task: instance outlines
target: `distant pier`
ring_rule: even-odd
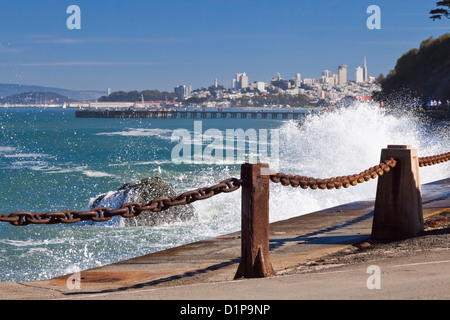
[[[312,112],[307,109],[285,110],[147,110],[125,109],[107,110],[109,109],[81,109],[76,111],[76,117],[79,118],[157,118],[180,119],[205,119],[209,118],[218,119],[226,119],[224,118],[239,119],[300,119],[306,114]]]

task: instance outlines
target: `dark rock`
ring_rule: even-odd
[[[139,183],[131,184],[133,183],[124,184],[118,191],[113,194],[106,194],[100,196],[92,202],[92,208],[101,206],[105,206],[112,209],[121,207],[123,203],[134,202],[145,204],[156,198],[176,196],[177,195],[171,187],[159,177],[142,179]],[[125,226],[155,226],[168,223],[187,221],[196,218],[195,212],[192,205],[179,205],[160,212],[144,211],[138,216],[134,218],[124,218],[122,219]]]

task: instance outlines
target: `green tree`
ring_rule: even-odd
[[[435,19],[440,19],[443,17],[450,19],[450,0],[441,0],[443,1],[439,1],[435,4],[439,7],[444,7],[431,10],[430,13],[431,14],[430,19],[437,20]]]
[[[447,33],[435,39],[431,37],[423,41],[418,49],[414,48],[402,55],[397,61],[395,69],[391,70],[381,84],[383,89],[383,95],[387,95],[397,92],[407,91],[423,99],[448,99],[450,96],[450,60],[448,54],[450,51],[450,33]]]
[[[99,102],[134,102],[141,101],[143,97],[144,101],[152,101],[165,100],[172,101],[176,98],[176,94],[171,92],[164,92],[166,91],[161,92],[157,90],[145,90],[140,92],[135,90],[129,92],[119,91],[111,93],[109,96],[103,96],[98,99]]]
[[[376,79],[379,84],[382,84],[385,79],[384,75],[381,73],[380,73],[378,77]]]

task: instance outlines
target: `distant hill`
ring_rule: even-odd
[[[105,95],[106,91],[102,92],[102,91],[69,90],[67,89],[48,87],[31,85],[13,84],[0,84],[0,98],[4,98],[12,95],[19,94],[27,92],[51,92],[67,97],[76,101],[97,101],[98,98]]]
[[[133,102],[140,101],[143,99],[146,101],[171,100],[175,99],[177,97],[176,93],[156,90],[149,90],[139,91],[135,90],[135,91],[126,92],[122,91],[113,92],[109,95],[102,96],[97,100],[100,102]]]
[[[381,81],[382,90],[381,94],[386,96],[399,91],[405,90],[410,92],[417,97],[425,100],[434,99],[439,99],[444,100],[450,98],[450,33],[446,33],[438,38],[434,39],[432,37],[422,42],[419,49],[412,49],[405,53],[398,59],[394,70],[391,70],[384,80]]]
[[[10,96],[0,99],[0,104],[37,104],[35,105],[44,104],[60,104],[72,102],[77,101],[61,95],[53,92],[25,92],[23,93],[10,95]]]

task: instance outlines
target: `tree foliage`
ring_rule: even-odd
[[[450,0],[441,0],[443,1],[439,1],[435,4],[439,7],[444,7],[431,10],[430,13],[431,14],[430,19],[437,20],[435,19],[439,19],[439,20],[443,17],[450,19]]]
[[[404,54],[398,59],[394,70],[391,71],[382,82],[383,93],[388,94],[396,91],[407,90],[419,97],[423,99],[448,99],[450,96],[450,61],[449,57],[450,47],[450,33],[446,33],[440,37],[435,39],[431,37],[421,43],[420,48],[410,50]]]
[[[171,101],[177,97],[175,93],[164,92],[166,91],[161,92],[157,90],[149,90],[139,91],[135,90],[128,92],[120,91],[114,92],[107,96],[103,96],[98,99],[99,102],[136,102],[142,100],[142,98],[146,101],[162,101],[166,100]]]

